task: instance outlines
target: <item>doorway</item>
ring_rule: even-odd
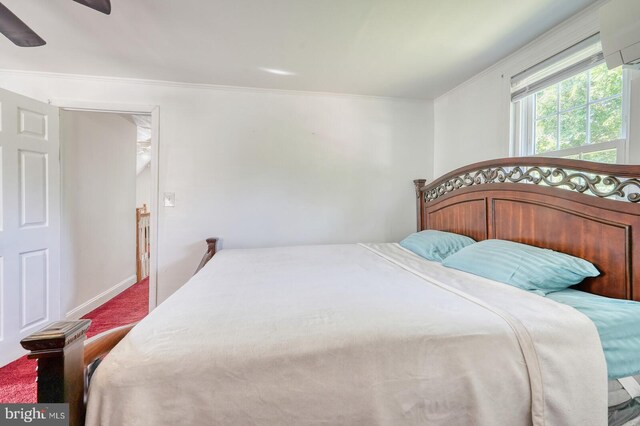
[[[62,220],[61,243],[61,307],[66,319],[77,319],[96,309],[132,286],[148,285],[150,250],[150,220],[154,212],[150,210],[151,192],[151,173],[150,168],[152,149],[151,132],[151,116],[147,114],[127,114],[99,111],[67,110],[63,108],[60,113]],[[135,306],[149,306],[149,295],[147,290],[144,301],[136,300]],[[125,294],[145,294],[138,290]]]
[[[124,116],[133,121],[137,129],[136,160],[136,272],[137,281],[140,282],[149,277],[150,261],[150,224],[151,176],[151,115],[134,115]]]
[[[133,249],[125,242],[128,253],[126,258],[131,260],[133,266],[128,266],[132,278],[128,282],[138,282],[146,278],[148,282],[148,303],[149,311],[155,308],[157,301],[157,280],[156,276],[157,264],[157,208],[158,204],[157,193],[158,184],[159,110],[158,106],[140,106],[62,101],[51,101],[60,107],[64,125],[64,116],[71,114],[97,114],[105,120],[109,117],[111,122],[118,122],[120,126],[136,127],[133,148],[133,168],[121,171],[128,175],[129,188],[127,205],[131,206],[131,194],[133,190],[133,206],[127,220],[132,223],[128,235],[133,243]],[[146,209],[145,240],[138,245],[140,239],[137,213],[139,208]],[[144,271],[139,271],[138,264],[141,259],[145,262]],[[62,155],[65,159],[65,140],[61,141]],[[66,318],[79,317],[79,310]],[[68,180],[63,176],[63,193]],[[115,287],[109,296],[113,296],[119,292]],[[121,282],[112,280],[112,287]],[[130,276],[121,273],[124,279]],[[139,247],[146,247],[146,250],[139,250]],[[121,288],[126,288],[127,284],[123,284]],[[130,156],[127,161],[131,164]]]
[[[80,316],[115,295],[129,284],[126,278],[112,283],[105,290],[83,293],[77,300],[65,286],[69,283],[66,279],[73,267],[83,267],[83,262],[65,266],[67,270],[63,272],[61,254],[64,245],[83,248],[90,243],[99,245],[106,237],[99,234],[102,224],[93,214],[118,203],[96,195],[98,185],[89,185],[84,176],[91,176],[93,170],[84,159],[89,158],[100,166],[110,165],[111,150],[89,152],[89,156],[73,159],[84,174],[65,175],[60,168],[62,157],[60,120],[60,116],[71,112],[100,113],[104,116],[138,115],[150,117],[150,137],[147,142],[150,159],[147,166],[150,179],[148,241],[150,251],[148,266],[148,311],[156,307],[158,149],[159,110],[158,106],[144,106],[118,105],[69,101],[38,101],[0,88],[0,171],[0,275],[0,367],[20,357],[24,352],[19,343],[21,339],[52,321]],[[117,250],[98,250],[94,259],[98,259],[85,279],[74,282],[76,289],[86,290],[104,273],[100,269],[109,264]],[[93,196],[94,201],[83,204],[85,214],[78,214],[78,210],[61,209],[62,196],[75,197],[81,190]],[[134,240],[131,275],[136,282],[135,259],[135,195],[133,195],[133,206],[130,213],[133,224],[128,231]],[[69,227],[62,229],[62,220],[85,224],[85,233],[73,233]],[[135,188],[137,137],[134,129],[131,186]],[[61,185],[62,177],[79,187],[65,190]],[[78,150],[69,150],[66,154],[73,156]],[[94,134],[90,133],[86,140],[94,139]],[[103,147],[110,148],[108,139]]]

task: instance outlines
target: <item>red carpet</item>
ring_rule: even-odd
[[[141,320],[148,312],[148,297],[149,289],[148,278],[134,285],[106,303],[83,317],[93,320],[87,334],[89,337],[112,328]],[[36,403],[36,398],[35,370],[37,361],[29,360],[25,356],[5,366],[0,369],[0,403]]]

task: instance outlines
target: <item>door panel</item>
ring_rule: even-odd
[[[0,366],[8,363],[24,353],[19,344],[20,339],[60,317],[60,180],[59,157],[59,112],[55,107],[0,89]]]
[[[20,184],[19,188],[20,196],[20,210],[21,214],[20,223],[21,227],[36,226],[46,226],[47,222],[47,200],[48,196],[47,191],[48,184],[47,167],[48,158],[46,153],[19,150],[20,172]]]
[[[19,108],[19,135],[42,139],[46,140],[48,128],[47,121],[47,115],[32,111],[26,110]]]
[[[20,276],[21,320],[20,331],[36,323],[40,323],[48,319],[47,289],[48,285],[48,272],[47,249],[26,253],[20,253],[21,263]]]

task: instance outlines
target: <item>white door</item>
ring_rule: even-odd
[[[47,323],[60,318],[60,182],[59,159],[59,111],[55,107],[0,89],[0,367],[25,353],[19,343],[22,338],[41,328]]]

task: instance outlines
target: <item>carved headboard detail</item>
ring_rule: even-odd
[[[614,298],[640,300],[640,266],[634,270],[633,265],[640,265],[640,165],[611,165],[574,160],[534,157],[485,161],[460,168],[428,184],[421,180],[414,181],[417,190],[418,230],[435,229],[467,235],[476,240],[495,238],[515,241],[563,252],[589,260],[601,271],[601,276],[584,281],[578,288],[593,293]]]

